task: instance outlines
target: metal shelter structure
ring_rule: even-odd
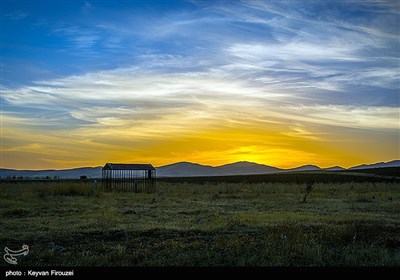
[[[122,164],[106,163],[102,169],[102,179],[103,189],[109,191],[114,190],[123,191],[146,192],[154,192],[156,184],[156,169],[150,164]]]

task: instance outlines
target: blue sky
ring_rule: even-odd
[[[63,167],[100,164],[110,158],[121,161],[150,160],[159,164],[188,159],[202,163],[223,164],[223,155],[227,155],[227,161],[247,159],[287,166],[313,162],[323,165],[337,163],[342,165],[399,158],[399,117],[400,1],[119,1],[20,1],[2,0],[1,10],[2,167]],[[225,150],[220,143],[227,136],[227,131],[236,131],[241,135]],[[281,155],[298,154],[298,161],[275,160]],[[192,140],[186,148],[175,138]],[[96,155],[99,148],[111,151],[102,157]],[[86,151],[93,159],[84,159],[80,151]],[[156,155],[150,151],[164,152],[165,156]],[[253,142],[244,141],[253,136]],[[313,154],[311,147],[320,152]]]

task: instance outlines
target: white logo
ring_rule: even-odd
[[[14,251],[9,249],[8,247],[5,247],[4,251],[5,249],[6,254],[4,254],[4,260],[10,264],[14,264],[15,266],[17,263],[17,259],[14,257],[22,255],[26,256],[28,254],[29,250],[29,246],[27,245],[23,245],[21,250]]]

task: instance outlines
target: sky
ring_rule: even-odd
[[[400,159],[400,1],[316,1],[190,0],[186,1],[156,0],[141,1],[19,0],[1,0],[1,98],[1,167],[19,169],[56,169],[103,165],[107,162],[122,163],[150,163],[156,166],[185,161],[215,166],[240,161],[249,161],[284,168],[310,164],[326,167],[337,165],[348,167],[360,164]]]

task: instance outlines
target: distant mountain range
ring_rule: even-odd
[[[79,168],[59,170],[24,170],[4,169],[0,169],[0,177],[3,179],[9,177],[14,177],[12,176],[18,177],[22,176],[24,178],[28,177],[31,178],[47,178],[45,177],[56,178],[54,177],[65,179],[79,179],[82,175],[87,176],[87,178],[102,178],[102,167],[82,167],[84,168]]]
[[[349,168],[350,170],[359,169],[367,169],[374,168],[391,167],[399,167],[400,165],[400,160],[392,160],[394,161],[386,162],[381,162],[373,164],[368,164],[370,165],[365,164],[356,166]]]
[[[195,163],[185,162],[180,162],[163,166],[157,168],[157,177],[180,177],[203,176],[247,175],[256,174],[266,174],[282,172],[324,171],[337,171],[346,170],[345,168],[338,166],[322,169],[320,167],[313,165],[306,165],[290,169],[282,169],[266,165],[250,162],[242,161],[234,163],[213,167],[214,166],[203,165]],[[26,170],[0,169],[0,178],[10,178],[14,177],[44,178],[48,177],[53,178],[74,179],[78,179],[82,176],[86,176],[88,178],[101,178],[102,170],[102,166],[96,167],[87,167],[71,169],[57,170]],[[365,164],[352,167],[348,169],[348,170],[367,169],[387,167],[400,167],[400,160],[394,160],[389,162],[381,162],[374,164]]]
[[[281,169],[265,165],[249,162],[238,162],[230,164],[223,165],[215,167],[187,162],[181,162],[168,165],[157,168],[157,176],[164,177],[175,177],[198,176],[212,176],[235,175],[239,175],[262,174],[273,173],[278,172],[283,170]]]

